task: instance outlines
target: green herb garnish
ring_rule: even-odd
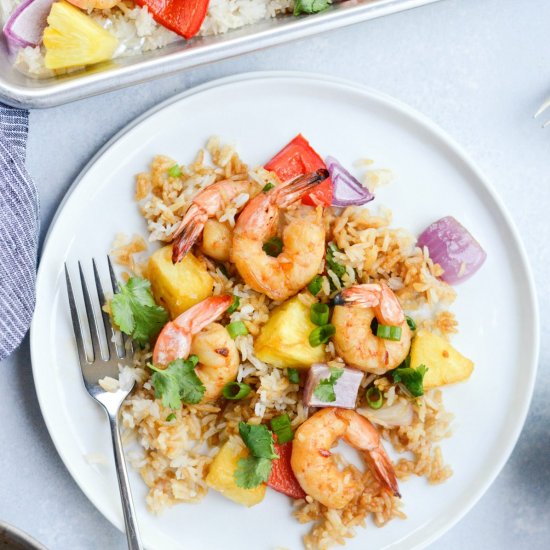
[[[257,487],[268,480],[272,469],[272,460],[267,458],[260,458],[252,456],[239,459],[237,464],[237,468],[234,473],[234,478],[237,486],[246,489],[251,489]]]
[[[294,436],[291,426],[290,417],[286,413],[276,417],[271,418],[271,427],[274,433],[277,437],[277,444],[283,444],[292,440]]]
[[[317,327],[310,333],[309,338],[309,342],[312,347],[316,347],[322,344],[326,344],[335,333],[335,326],[331,324],[327,324],[322,326]]]
[[[268,183],[262,188],[262,192],[266,193],[275,187],[275,184],[271,183]]]
[[[424,395],[423,384],[423,378],[428,369],[423,365],[419,365],[416,369],[408,366],[401,366],[390,372],[395,383],[402,383],[409,391],[413,396],[418,397]]]
[[[402,332],[401,326],[394,326],[378,324],[376,331],[376,336],[383,339],[394,341],[400,341]]]
[[[168,171],[168,175],[171,177],[179,177],[183,174],[182,173],[180,166],[178,164],[174,164]]]
[[[417,326],[415,322],[411,317],[407,316],[406,317],[406,321],[411,331],[415,331],[417,328]]]
[[[155,338],[169,319],[167,311],[155,303],[151,290],[151,283],[146,279],[132,276],[126,284],[119,285],[120,290],[114,296],[111,302],[111,309],[114,321],[121,331],[130,336],[138,343],[145,344]]]
[[[236,470],[234,476],[237,486],[248,489],[254,488],[267,481],[271,472],[272,460],[280,457],[275,453],[273,435],[265,425],[253,425],[243,422],[239,422],[239,432],[243,441],[250,452],[250,456],[243,458],[238,461]]]
[[[283,241],[279,237],[275,236],[266,241],[262,247],[263,251],[268,255],[273,257],[277,257],[282,251],[283,247]]]
[[[275,458],[279,458],[274,449],[274,442],[272,434],[266,426],[262,424],[258,425],[249,424],[241,421],[239,424],[239,434],[252,455],[259,458],[267,458],[271,459]]]
[[[335,367],[330,367],[330,374],[329,378],[321,379],[318,384],[314,391],[314,395],[321,401],[326,402],[334,402],[336,398],[334,387],[338,379],[343,375],[344,369]]]
[[[251,387],[247,384],[233,381],[226,384],[223,388],[222,393],[225,398],[229,400],[239,400],[244,398],[249,395],[251,391]]]
[[[299,372],[297,369],[293,368],[287,368],[287,376],[289,381],[293,384],[299,384],[300,382],[300,377]]]
[[[366,399],[369,406],[373,409],[378,409],[382,407],[383,403],[383,397],[381,391],[375,386],[371,386],[366,392]]]
[[[233,296],[233,300],[230,306],[227,310],[227,313],[230,314],[236,311],[240,305],[240,299],[238,296],[234,295]]]
[[[170,422],[176,419],[176,415],[174,413],[170,413],[166,418],[165,420],[166,422]]]
[[[310,282],[307,286],[308,289],[311,294],[315,296],[319,293],[322,287],[323,279],[321,275],[316,275]]]
[[[328,324],[330,313],[328,305],[320,303],[316,303],[311,305],[310,310],[310,319],[315,325],[322,326]]]
[[[329,268],[340,280],[346,272],[346,268],[342,265],[337,262],[334,258],[334,252],[340,252],[340,249],[333,243],[329,243],[326,250],[326,263]]]
[[[236,322],[229,323],[226,328],[231,338],[234,339],[238,336],[243,336],[248,334],[248,329],[243,321],[234,321]]]
[[[331,5],[331,0],[295,0],[294,11],[294,15],[297,16],[303,13],[311,14],[320,12],[325,10]]]
[[[154,373],[151,379],[155,392],[155,397],[161,399],[163,406],[175,409],[179,408],[182,402],[189,404],[196,404],[200,402],[205,392],[205,387],[195,372],[195,367],[198,362],[198,357],[194,355],[190,355],[187,360],[178,359],[169,363],[166,369],[160,369],[149,363],[148,366]]]

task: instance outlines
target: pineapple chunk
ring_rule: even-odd
[[[255,354],[260,360],[280,368],[294,367],[303,368],[309,368],[312,364],[325,361],[325,355],[324,346],[312,347],[309,343],[309,335],[316,327],[310,319],[310,305],[303,303],[299,297],[295,296],[273,310],[267,323],[263,326],[255,343]],[[316,303],[313,298],[310,303]]]
[[[249,453],[245,446],[238,437],[233,436],[225,443],[211,464],[205,480],[209,487],[218,491],[223,495],[237,503],[250,507],[262,501],[265,495],[266,489],[266,485],[262,484],[252,489],[246,489],[238,487],[235,482],[234,475],[239,459],[247,457]]]
[[[444,339],[437,335],[421,329],[416,335],[413,341],[411,349],[411,357],[410,366],[416,368],[423,364],[428,368],[424,378],[424,388],[428,389],[465,380],[470,376],[473,370],[473,362],[462,355]]]
[[[47,20],[48,24],[44,31],[43,42],[46,49],[45,60],[45,66],[49,69],[56,69],[88,65],[111,59],[118,44],[117,38],[104,29],[91,18],[80,10],[64,1],[53,3]]]
[[[169,245],[158,250],[149,258],[147,273],[148,279],[150,280],[153,294],[157,303],[167,308],[173,319],[195,304],[212,295],[213,291],[214,280],[208,273],[203,263],[190,253],[186,254],[182,261],[176,264],[172,264],[172,246]]]

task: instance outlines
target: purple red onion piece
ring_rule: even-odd
[[[374,195],[365,187],[333,157],[330,156],[326,158],[326,164],[331,176],[333,184],[333,196],[332,205],[341,207],[366,204],[374,199]]]
[[[421,233],[416,244],[420,247],[427,247],[432,260],[440,265],[444,271],[440,278],[450,284],[456,284],[466,280],[479,270],[487,257],[486,253],[474,237],[452,216],[447,216],[433,223]]]
[[[315,389],[319,383],[320,380],[329,378],[331,373],[329,366],[323,363],[316,363],[311,366],[308,373],[308,377],[304,388],[303,401],[306,406],[317,407],[328,407],[355,408],[357,395],[361,381],[363,377],[363,373],[357,370],[344,367],[342,376],[334,383],[334,389],[336,400],[331,402],[325,402],[318,399],[314,394]]]
[[[3,29],[4,33],[11,51],[21,48],[31,46],[39,46],[42,40],[44,30],[47,25],[47,18],[50,12],[54,0],[26,0],[17,7],[8,19]]]

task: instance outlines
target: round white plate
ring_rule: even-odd
[[[37,304],[31,335],[33,371],[41,408],[57,450],[77,483],[98,509],[116,526],[123,527],[107,422],[99,406],[90,399],[83,388],[71,328],[63,274],[65,260],[74,268],[77,259],[85,260],[89,273],[91,257],[104,258],[117,231],[145,234],[145,225],[133,200],[135,174],[146,169],[153,155],[161,153],[187,163],[212,134],[236,144],[243,158],[252,165],[263,163],[300,131],[322,155],[334,155],[350,168],[358,158],[368,157],[397,173],[397,181],[377,191],[376,204],[388,205],[394,212],[394,224],[417,232],[444,215],[453,214],[476,236],[489,254],[485,265],[471,280],[457,288],[459,296],[453,308],[461,325],[454,342],[460,351],[475,361],[475,370],[469,382],[444,389],[445,406],[456,415],[453,437],[441,443],[445,459],[455,470],[452,478],[440,486],[430,486],[423,478],[401,483],[406,521],[395,520],[383,529],[358,529],[357,537],[348,542],[347,549],[374,548],[410,549],[425,546],[451,526],[478,500],[503,466],[517,439],[528,409],[536,371],[538,344],[538,317],[532,279],[518,235],[498,198],[468,156],[437,127],[407,106],[380,93],[341,80],[294,73],[262,73],[228,78],[188,91],[146,114],[104,147],[83,172],[59,210],[43,252],[37,282]],[[148,549],[299,549],[301,536],[308,528],[292,519],[290,499],[270,490],[262,504],[247,510],[212,491],[200,505],[178,505],[156,518],[145,509],[146,486],[134,471],[130,478],[143,538]],[[100,452],[109,458],[107,465],[90,465],[84,456]]]

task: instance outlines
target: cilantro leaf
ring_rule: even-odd
[[[250,451],[252,456],[259,458],[264,458],[268,459],[279,458],[274,449],[274,442],[272,432],[264,425],[253,425],[241,421],[239,424],[239,432],[245,444]]]
[[[234,474],[234,478],[237,486],[246,489],[252,489],[268,481],[272,467],[272,460],[268,458],[249,456],[244,458],[239,459],[236,470]]]
[[[331,367],[330,370],[330,374],[329,378],[321,379],[316,387],[314,391],[314,395],[320,400],[324,402],[333,402],[336,400],[336,396],[334,388],[336,382],[343,374],[344,370],[343,368]]]
[[[330,6],[332,0],[295,0],[294,15],[297,16],[303,13],[317,13],[326,9]]]
[[[163,307],[156,305],[151,290],[150,281],[137,277],[131,277],[125,285],[120,285],[120,290],[114,296],[111,302],[111,309],[114,321],[121,331],[130,336],[140,344],[148,343],[156,336],[168,321],[168,313]]]
[[[176,409],[180,407],[182,402],[189,404],[195,404],[200,402],[205,392],[205,387],[195,372],[195,367],[197,363],[196,356],[191,356],[186,360],[178,359],[169,363],[166,369],[159,369],[151,364],[148,365],[150,369],[154,371],[151,381],[155,390],[155,398],[161,398],[164,406]]]
[[[421,365],[416,368],[405,366],[401,366],[391,371],[394,382],[403,384],[410,392],[413,396],[418,397],[424,395],[423,382],[424,376],[428,369],[423,365]]]

